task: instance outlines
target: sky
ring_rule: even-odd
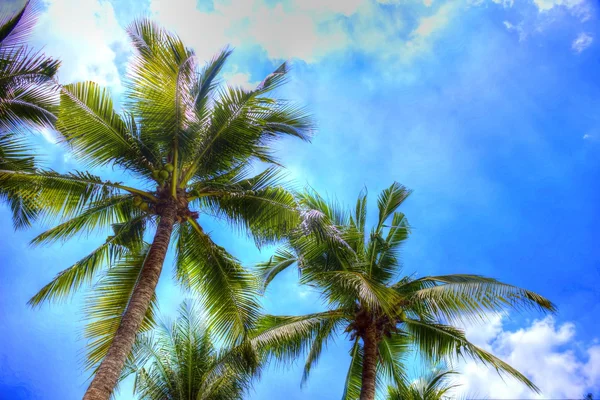
[[[491,316],[486,323],[465,327],[468,338],[516,367],[542,388],[541,396],[468,360],[458,362],[460,390],[493,399],[580,398],[590,391],[600,396],[600,288],[600,186],[600,67],[599,4],[590,0],[246,0],[112,0],[45,0],[31,44],[64,61],[58,78],[64,83],[90,79],[110,88],[118,104],[123,91],[123,80],[131,50],[123,29],[136,17],[149,16],[178,33],[203,61],[228,44],[236,49],[222,77],[232,84],[252,87],[286,59],[294,65],[290,81],[281,94],[309,107],[319,126],[311,144],[286,139],[278,144],[278,154],[297,188],[308,186],[350,205],[362,189],[368,188],[372,213],[377,193],[397,180],[415,191],[402,207],[414,230],[402,254],[405,273],[418,276],[451,273],[483,274],[535,291],[551,299],[558,307],[558,314],[550,316],[530,312]],[[77,399],[85,392],[89,376],[83,369],[81,293],[65,303],[30,309],[25,302],[56,274],[76,261],[106,237],[107,232],[55,246],[31,248],[29,241],[45,227],[39,224],[30,230],[14,232],[6,207],[0,207],[0,384],[0,399]],[[339,399],[348,365],[350,342],[342,335],[325,352],[307,384],[301,388],[302,360],[293,368],[269,368],[246,398],[251,399]],[[263,301],[268,313],[297,314],[324,309],[317,294],[297,284],[297,272],[289,271],[275,281]],[[274,249],[255,250],[253,242],[208,217],[203,221],[215,240],[248,265],[267,259]],[[79,165],[56,141],[52,131],[43,131],[33,139],[51,167],[65,173]],[[157,291],[162,315],[172,316],[185,295],[173,283],[169,258]],[[124,382],[116,399],[132,399],[130,381]],[[119,172],[108,169],[106,176],[119,178]]]

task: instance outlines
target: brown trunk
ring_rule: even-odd
[[[116,385],[127,358],[131,351],[138,331],[149,307],[160,275],[170,240],[176,216],[176,208],[174,204],[170,204],[163,207],[161,218],[137,284],[134,289],[130,302],[124,313],[113,341],[106,356],[100,365],[83,399],[88,400],[108,400]]]
[[[360,400],[375,400],[376,373],[378,358],[378,338],[377,331],[375,326],[370,326],[364,330],[364,334],[362,335],[363,345],[362,383],[361,386]]]

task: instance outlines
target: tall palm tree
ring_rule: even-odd
[[[31,49],[25,43],[34,26],[36,9],[27,1],[24,7],[16,13],[0,18],[0,131],[4,132],[18,129],[24,124],[37,126],[42,125],[50,126],[55,118],[52,110],[56,104],[57,94],[52,80],[58,69],[60,62]]]
[[[104,243],[78,262],[61,272],[29,301],[33,307],[47,301],[64,299],[85,284],[91,283],[102,269],[110,267],[104,278],[119,285],[100,285],[103,296],[86,309],[90,312],[88,366],[98,367],[84,399],[108,399],[116,384],[139,331],[150,324],[154,294],[169,246],[174,241],[176,279],[185,287],[199,291],[213,332],[232,342],[240,338],[257,314],[258,304],[254,297],[255,281],[225,249],[215,244],[200,222],[200,216],[216,216],[247,232],[259,243],[277,240],[298,222],[295,198],[281,186],[270,144],[285,135],[307,140],[312,130],[311,121],[303,109],[269,94],[286,80],[287,65],[283,64],[253,90],[218,85],[218,74],[231,52],[226,48],[201,70],[193,52],[176,36],[147,20],[137,20],[127,30],[136,52],[129,71],[123,113],[115,112],[109,91],[90,81],[62,86],[56,127],[61,140],[86,167],[120,167],[129,183],[108,181],[85,170],[62,173],[40,169],[30,172],[0,171],[0,189],[19,199],[15,220],[18,226],[28,226],[37,218],[59,220],[60,224],[35,238],[33,244],[52,243],[110,227],[114,230]],[[252,177],[251,171],[257,160],[273,166]],[[153,230],[153,237],[147,246],[143,236]]]
[[[232,351],[227,349],[216,350],[210,331],[198,318],[200,311],[193,304],[185,302],[181,305],[178,318],[173,323],[165,322],[155,332],[142,336],[134,348],[138,366],[129,371],[135,373],[134,393],[142,400],[161,400],[165,399],[178,400],[228,400],[241,399],[251,386],[254,365],[250,364],[241,367],[239,362],[233,364],[228,362]]]
[[[303,382],[318,359],[326,343],[341,332],[349,333],[352,343],[350,367],[347,376],[343,398],[369,400],[374,399],[377,383],[389,380],[399,385],[404,379],[403,356],[414,346],[426,360],[437,361],[460,355],[466,355],[511,375],[535,390],[535,385],[511,366],[468,341],[463,331],[456,326],[456,322],[480,320],[490,313],[530,307],[546,311],[556,310],[551,302],[535,293],[478,275],[427,276],[422,278],[401,277],[400,247],[409,236],[410,229],[405,214],[396,211],[411,192],[396,182],[379,195],[376,223],[369,233],[365,230],[367,199],[366,194],[361,194],[352,213],[311,191],[300,197],[303,221],[287,245],[277,251],[270,261],[259,267],[266,286],[280,272],[293,265],[297,265],[301,274],[300,281],[321,293],[328,310],[304,316],[263,316],[253,337],[255,344],[271,349],[272,355],[285,359],[292,359],[307,351]]]
[[[456,374],[456,372],[445,368],[433,369],[421,375],[415,380],[411,382],[404,381],[399,385],[395,387],[388,387],[387,400],[439,400],[450,399],[451,391],[459,386],[451,382],[452,375]]]

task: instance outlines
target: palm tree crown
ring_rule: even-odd
[[[536,388],[527,378],[498,358],[469,342],[461,329],[452,325],[457,322],[479,320],[487,314],[509,309],[529,307],[554,312],[554,306],[550,301],[532,292],[477,275],[428,276],[423,278],[401,277],[400,249],[411,231],[405,215],[397,210],[411,191],[395,182],[380,194],[375,226],[367,233],[367,194],[360,194],[354,211],[350,212],[336,204],[329,203],[316,193],[309,192],[301,196],[303,221],[286,246],[277,251],[270,261],[259,266],[266,285],[280,272],[295,264],[301,272],[301,283],[312,286],[322,295],[329,311],[303,316],[266,316],[261,319],[254,339],[257,343],[270,348],[274,356],[292,359],[306,350],[307,354],[303,382],[329,339],[343,332],[348,333],[352,342],[350,367],[346,379],[344,399],[374,399],[376,384],[392,381],[397,386],[404,381],[403,356],[415,346],[424,358],[436,361],[459,355],[466,355],[513,376],[532,388]]]
[[[459,386],[458,384],[453,384],[451,378],[458,372],[445,368],[435,368],[422,374],[416,379],[411,382],[402,382],[398,387],[388,387],[387,400],[441,400],[455,398],[455,396],[451,396],[453,390]]]
[[[270,144],[286,134],[307,141],[312,131],[312,121],[303,109],[270,94],[285,81],[288,68],[284,63],[252,90],[220,85],[217,76],[232,51],[225,49],[201,69],[193,51],[185,47],[179,38],[147,20],[138,20],[127,29],[136,52],[129,71],[123,112],[116,113],[109,91],[92,82],[75,83],[62,86],[56,128],[61,140],[87,168],[115,166],[133,177],[130,185],[106,180],[87,171],[58,172],[41,169],[30,171],[0,170],[0,191],[11,195],[15,226],[27,227],[37,219],[59,221],[58,225],[35,238],[33,244],[52,243],[107,228],[113,230],[107,240],[87,256],[63,271],[29,301],[34,306],[47,301],[64,299],[82,286],[101,276],[88,310],[90,323],[86,332],[89,340],[88,366],[93,367],[104,360],[88,393],[93,392],[88,398],[106,398],[113,388],[138,331],[149,325],[154,292],[172,236],[175,244],[175,276],[184,287],[198,290],[208,314],[212,331],[230,341],[239,339],[257,314],[258,306],[254,295],[255,281],[225,249],[214,243],[199,221],[201,215],[216,216],[247,232],[259,243],[277,240],[299,222],[294,196],[281,186]],[[255,175],[250,174],[256,161],[274,165]],[[152,243],[144,243],[145,232],[155,227]]]
[[[199,319],[200,310],[192,304],[186,302],[181,305],[178,317],[175,322],[164,322],[155,331],[140,338],[134,349],[138,364],[127,372],[135,372],[135,380],[134,391],[141,400],[161,400],[166,399],[179,400],[190,399],[219,400],[242,399],[245,392],[251,387],[253,365],[241,369],[239,363],[233,365],[227,362],[231,354],[231,350],[224,349],[220,351],[216,349],[209,330]]]

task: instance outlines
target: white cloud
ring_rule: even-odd
[[[497,4],[501,4],[504,8],[509,8],[513,6],[514,4],[514,0],[492,0],[493,2]]]
[[[40,16],[35,36],[43,45],[46,53],[62,60],[62,65],[59,73],[61,81],[68,82],[83,80],[93,80],[104,86],[108,86],[118,91],[122,89],[116,62],[119,50],[128,48],[126,35],[117,22],[111,3],[92,0],[46,0],[47,11]]]
[[[589,35],[585,33],[580,33],[577,37],[572,43],[572,49],[578,53],[580,53],[586,49],[592,44],[593,40],[592,36]]]
[[[433,14],[429,16],[421,18],[416,28],[410,33],[410,40],[406,43],[405,56],[409,57],[428,50],[432,42],[431,37],[446,28],[456,12],[459,5],[459,2],[449,2],[438,8],[438,10]]]
[[[150,8],[158,20],[178,33],[189,45],[195,49],[201,59],[208,59],[220,48],[228,44],[239,46],[246,44],[258,44],[264,48],[272,59],[300,58],[310,62],[327,52],[344,47],[346,43],[346,36],[336,20],[336,16],[354,13],[360,5],[360,1],[338,2],[322,2],[310,1],[306,3],[298,1],[295,7],[289,9],[281,4],[271,7],[260,0],[234,0],[230,2],[214,2],[214,12],[206,13],[196,10],[196,0],[152,0]]]
[[[574,15],[584,21],[591,17],[591,9],[588,0],[533,0],[540,12],[547,12],[553,9],[561,7],[565,8]]]
[[[502,379],[495,371],[471,361],[461,363],[455,367],[462,373],[456,379],[466,393],[475,393],[499,399],[532,398],[552,399],[561,398],[580,398],[590,390],[599,388],[600,374],[600,345],[583,346],[575,340],[576,330],[574,324],[568,322],[558,326],[552,317],[534,321],[530,326],[515,331],[503,330],[502,317],[494,317],[485,325],[468,327],[466,333],[470,340],[504,360],[531,379],[542,390],[539,396],[511,378]]]

